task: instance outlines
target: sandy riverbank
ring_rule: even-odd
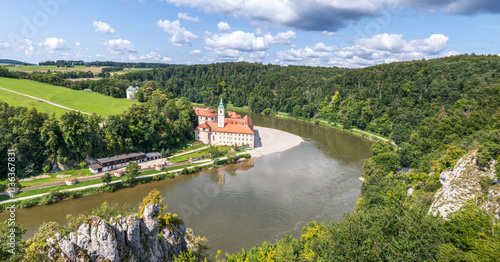
[[[301,137],[290,133],[275,129],[257,126],[254,126],[256,139],[255,146],[253,150],[249,151],[252,157],[258,157],[274,153],[285,151],[299,145],[303,140]]]

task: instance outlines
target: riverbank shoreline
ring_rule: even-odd
[[[288,150],[301,144],[304,140],[299,136],[283,131],[271,128],[264,127],[258,126],[254,126],[255,134],[255,144],[254,149],[247,152],[253,157],[260,157],[271,154],[276,153],[282,152]]]
[[[245,155],[249,154],[252,158],[260,157],[271,154],[285,151],[299,145],[303,142],[303,139],[299,136],[283,131],[275,129],[257,126],[255,126],[256,140],[254,149],[244,152],[236,154],[239,155]],[[24,200],[33,200],[40,199],[44,196],[50,194],[48,193],[39,194],[15,199],[4,200],[0,202],[2,206],[9,203],[15,203],[17,204]],[[104,184],[100,183],[92,185],[60,190],[59,192],[62,193],[73,191],[74,192],[83,191],[87,189],[105,186]],[[182,168],[180,169],[163,172],[147,175],[142,175],[136,178],[137,179],[152,178],[156,176],[160,176],[170,174],[180,174]],[[214,164],[214,161],[210,161],[200,165],[185,168],[188,170],[195,168],[202,168],[202,170],[196,170],[199,171],[205,170],[202,167]],[[103,192],[96,190],[95,193],[90,193],[83,196],[88,196],[101,193]],[[121,180],[111,181],[111,184],[121,183]],[[219,161],[225,161],[227,157],[219,158]],[[71,198],[67,198],[65,199],[61,199],[58,201],[73,199]],[[147,181],[146,183],[152,182],[157,180],[153,180],[151,181]],[[225,162],[222,166],[229,164]],[[42,203],[38,203],[34,205],[39,205]],[[122,188],[122,187],[115,189],[118,190]],[[5,211],[5,209],[0,211],[1,212]],[[216,167],[217,169],[220,165]]]

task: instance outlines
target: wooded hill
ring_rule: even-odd
[[[15,153],[15,173],[18,178],[22,178],[50,171],[56,162],[60,163],[67,167],[82,168],[86,166],[85,158],[89,157],[94,158],[141,151],[145,152],[158,151],[179,146],[183,143],[194,138],[193,130],[198,122],[190,102],[185,99],[181,99],[177,102],[159,93],[151,101],[137,105],[133,105],[122,114],[110,116],[106,119],[94,114],[87,115],[74,111],[67,112],[58,118],[39,112],[34,108],[14,107],[0,101],[0,153],[1,157],[0,166],[0,179],[7,177],[8,169],[7,155],[9,149],[13,149]]]
[[[253,112],[260,112],[267,108],[275,112],[279,111],[289,113],[296,117],[319,118],[340,123],[346,128],[354,127],[380,134],[393,139],[401,148],[402,152],[413,152],[402,155],[401,165],[405,167],[421,167],[428,171],[431,167],[430,160],[438,156],[425,157],[425,155],[436,150],[445,152],[447,144],[464,144],[463,139],[481,130],[473,139],[488,140],[488,131],[500,128],[498,107],[500,100],[500,56],[487,56],[462,55],[431,60],[391,63],[360,69],[350,69],[252,64],[244,62],[186,66],[128,73],[119,77],[130,82],[138,82],[155,81],[157,88],[165,92],[170,92],[179,97],[186,97],[195,102],[215,106],[221,97],[235,106],[248,106]],[[500,149],[496,148],[488,157],[495,157],[500,153]]]
[[[267,243],[227,257],[227,261],[352,261],[496,261],[500,255],[500,228],[497,220],[480,208],[481,201],[472,201],[460,211],[449,216],[450,220],[427,214],[435,192],[441,187],[439,177],[441,172],[454,166],[459,158],[471,150],[478,149],[477,168],[486,168],[495,159],[500,160],[500,56],[462,55],[438,59],[386,64],[360,69],[349,69],[233,63],[189,66],[131,73],[121,76],[125,80],[145,83],[146,88],[139,92],[152,93],[147,88],[154,86],[163,91],[187,97],[192,101],[214,106],[221,97],[237,106],[248,106],[253,111],[287,112],[296,117],[317,118],[341,123],[346,128],[354,127],[384,135],[393,139],[400,148],[379,141],[372,146],[374,156],[365,163],[363,193],[353,213],[345,215],[342,221],[329,224],[310,223],[300,238],[285,237],[273,244]],[[481,181],[484,190],[489,191],[491,181]],[[397,172],[404,167],[414,169],[408,173]],[[500,165],[496,165],[496,173],[500,178]],[[416,190],[410,196],[407,192],[409,188]]]

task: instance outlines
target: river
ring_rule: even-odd
[[[303,227],[310,221],[328,222],[341,219],[344,212],[352,211],[356,201],[361,195],[361,182],[357,179],[361,174],[364,161],[371,156],[370,142],[362,138],[349,133],[304,122],[254,114],[249,114],[255,125],[278,129],[312,139],[289,150],[227,166],[194,174],[141,185],[111,193],[105,193],[72,200],[63,201],[50,205],[21,209],[16,211],[16,221],[28,229],[26,237],[31,237],[43,221],[54,221],[65,223],[65,218],[68,213],[76,214],[90,211],[104,202],[121,205],[127,203],[137,206],[139,202],[150,190],[157,189],[163,193],[168,212],[177,213],[196,234],[207,237],[213,255],[220,249],[225,253],[234,253],[264,242],[273,242],[285,235],[300,236]],[[6,220],[8,213],[4,212],[0,214],[0,221]]]

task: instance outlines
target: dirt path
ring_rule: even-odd
[[[54,103],[47,100],[46,100],[36,97],[22,93],[18,92],[8,89],[0,87],[0,89],[14,93],[28,97],[34,99],[45,102],[54,106],[69,110],[80,112],[84,114],[91,115],[93,114],[81,111],[71,108]]]
[[[391,143],[393,146],[397,147],[396,143],[393,142],[387,139],[371,133],[361,130],[355,128],[351,128],[352,130],[366,134],[370,136],[372,136],[384,141]],[[318,120],[321,122],[325,123],[329,125],[330,123],[326,121],[322,120]]]

